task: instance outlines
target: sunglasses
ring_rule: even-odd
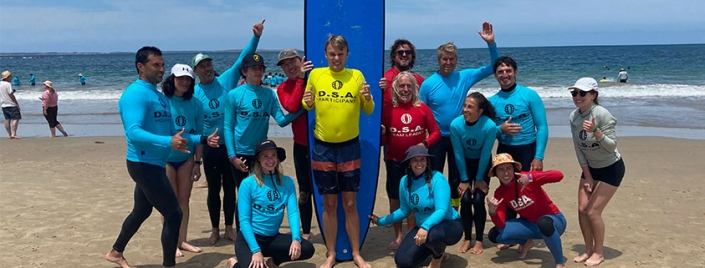
[[[413,51],[411,50],[397,50],[396,53],[400,56],[408,55],[412,55],[413,53]]]
[[[579,91],[579,93],[576,91],[571,91],[571,95],[574,97],[578,95],[578,93],[581,97],[585,97],[587,95],[587,91],[581,91],[583,90]]]

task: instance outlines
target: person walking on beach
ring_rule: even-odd
[[[304,108],[309,111],[315,107],[314,143],[311,156],[314,176],[319,192],[323,197],[324,206],[322,219],[328,259],[319,267],[330,268],[335,265],[338,219],[337,214],[338,194],[341,194],[345,214],[346,228],[352,248],[353,261],[359,268],[368,268],[372,267],[360,256],[360,230],[357,206],[357,194],[360,183],[360,169],[361,147],[359,137],[359,127],[360,109],[369,116],[373,113],[375,105],[363,74],[358,70],[344,67],[350,50],[344,36],[333,35],[327,39],[325,47],[325,56],[328,62],[328,67],[315,68],[311,71],[302,102]],[[335,91],[340,98],[326,97]]]
[[[492,153],[492,148],[496,139],[496,126],[493,120],[496,116],[494,108],[480,92],[472,92],[466,97],[462,115],[453,120],[450,126],[450,138],[454,151],[454,155],[458,168],[460,180],[450,183],[451,191],[457,191],[461,199],[460,214],[462,218],[465,239],[462,245],[458,248],[458,252],[464,253],[469,250],[471,254],[481,254],[483,250],[483,238],[486,219],[485,198],[489,190],[490,179],[488,175]],[[475,244],[471,247],[471,238],[473,222],[475,226]]]
[[[285,262],[310,259],[315,252],[313,244],[309,241],[300,237],[299,222],[299,215],[294,181],[291,177],[284,175],[281,164],[286,158],[286,151],[271,140],[265,140],[257,143],[254,152],[254,164],[251,175],[244,179],[238,193],[239,198],[238,207],[241,223],[235,243],[235,252],[237,259],[231,257],[227,263],[227,268],[254,267],[264,267],[275,268]],[[279,232],[284,216],[285,209],[291,234],[283,234]],[[271,257],[265,261],[264,257]]]
[[[28,80],[31,85],[31,86],[35,86],[36,84],[36,77],[31,73],[28,75],[30,76],[29,80]]]
[[[437,144],[429,148],[429,152],[435,157],[432,169],[443,172],[447,155],[449,171],[448,178],[451,183],[457,184],[459,180],[458,170],[450,137],[450,125],[455,118],[462,114],[462,110],[467,94],[472,86],[492,74],[492,65],[499,56],[492,25],[485,21],[482,26],[482,30],[478,32],[481,37],[487,44],[490,55],[489,64],[475,69],[467,69],[460,71],[455,70],[458,58],[457,47],[451,42],[439,46],[437,50],[437,56],[439,67],[438,71],[429,77],[420,87],[420,98],[433,112],[441,131],[441,139]],[[451,191],[452,205],[457,208],[460,202],[458,192]]]
[[[49,125],[51,136],[49,137],[56,137],[56,128],[62,133],[64,137],[68,136],[67,132],[63,128],[61,124],[57,119],[58,109],[58,94],[54,88],[51,81],[48,80],[43,83],[45,91],[42,95],[42,104],[43,114],[45,118]]]
[[[618,74],[618,81],[621,83],[626,83],[628,79],[628,74],[625,70],[624,68],[621,68]]]
[[[12,79],[12,72],[5,70],[1,73],[0,90],[0,102],[5,120],[4,122],[4,126],[10,139],[21,139],[17,134],[17,129],[19,124],[19,120],[21,120],[20,106],[14,95],[15,91],[10,83]]]
[[[166,160],[171,150],[176,150],[189,154],[188,146],[206,142],[210,145],[216,145],[219,139],[216,135],[207,137],[185,133],[183,128],[177,132],[174,127],[169,102],[166,96],[157,90],[157,84],[161,82],[164,71],[164,63],[161,52],[157,47],[145,46],[136,52],[135,63],[139,78],[125,89],[118,103],[118,107],[127,143],[126,166],[131,178],[136,184],[134,192],[134,207],[124,221],[120,232],[112,248],[105,256],[106,260],[117,264],[124,268],[130,267],[123,255],[126,245],[155,207],[164,218],[161,237],[164,267],[174,267],[180,225],[182,218],[182,212],[166,174]]]
[[[204,133],[211,133],[218,128],[218,136],[223,136],[224,127],[225,107],[228,92],[237,87],[240,76],[240,66],[245,55],[253,53],[256,49],[263,31],[265,20],[252,26],[253,35],[250,41],[230,68],[216,76],[211,57],[203,53],[196,54],[192,59],[191,65],[200,82],[195,87],[194,96],[202,103],[204,123],[203,129]],[[235,234],[232,227],[236,208],[235,200],[235,182],[231,165],[228,159],[225,139],[221,139],[219,147],[215,148],[205,147],[203,153],[203,167],[206,178],[208,190],[207,199],[207,205],[212,227],[210,236],[207,241],[211,245],[215,244],[220,238],[220,230],[219,226],[221,205],[220,193],[222,187],[223,193],[222,207],[224,213],[225,229],[224,238],[235,241]]]
[[[598,84],[593,78],[585,77],[578,80],[573,86],[569,87],[576,109],[570,115],[571,130],[575,149],[579,164],[582,170],[578,191],[579,224],[585,244],[585,252],[572,260],[577,263],[584,263],[588,266],[595,266],[604,261],[603,248],[605,232],[605,225],[602,217],[602,213],[620,185],[625,173],[625,166],[621,156],[617,149],[615,125],[617,121],[608,110],[598,104]]]
[[[293,144],[294,164],[299,192],[298,208],[300,213],[301,225],[303,232],[301,236],[303,239],[310,240],[311,236],[311,225],[313,214],[313,191],[308,142],[308,113],[303,113],[291,122],[294,145]],[[277,66],[280,66],[288,78],[277,89],[277,95],[284,110],[290,113],[295,113],[302,109],[302,101],[306,83],[305,78],[307,72],[311,70],[313,66],[311,61],[305,61],[305,55],[302,59],[296,50],[292,49],[285,49],[279,52]]]
[[[445,253],[446,246],[455,244],[462,238],[462,224],[457,211],[450,204],[450,187],[442,173],[431,169],[431,158],[433,157],[424,146],[416,145],[410,147],[406,152],[406,158],[402,161],[407,165],[405,174],[398,185],[401,203],[400,207],[387,216],[379,217],[373,214],[368,216],[372,223],[382,226],[401,221],[410,216],[413,211],[416,222],[416,226],[406,234],[394,257],[397,267],[417,267],[429,257],[433,256],[428,268],[440,268],[443,260],[449,258],[449,254]]]
[[[399,73],[406,71],[410,71],[413,75],[416,81],[416,85],[420,86],[425,79],[420,75],[411,71],[415,63],[416,55],[415,46],[409,41],[405,39],[397,39],[391,47],[390,50],[390,56],[391,68],[384,72],[383,76],[379,82],[379,87],[383,90],[382,107],[382,121],[389,117],[392,107],[392,99],[393,91],[391,82],[393,82]]]
[[[411,146],[418,145],[429,147],[437,143],[440,138],[440,131],[432,112],[419,98],[417,79],[415,74],[409,71],[403,71],[393,79],[392,88],[391,105],[388,117],[382,119],[382,144],[386,144],[388,150],[384,152],[387,179],[386,184],[386,190],[389,200],[390,213],[400,208],[399,184],[401,179],[405,174],[408,165],[402,162],[405,158],[404,154]],[[400,221],[393,224],[395,237],[387,247],[392,250],[396,250],[403,241],[402,222]],[[410,214],[407,220],[407,232],[416,227],[415,216]]]
[[[495,226],[488,233],[488,237],[493,243],[512,244],[519,244],[523,245],[519,252],[518,258],[524,260],[528,252],[534,245],[533,239],[543,239],[554,259],[557,268],[561,268],[565,266],[562,248],[561,236],[565,231],[567,224],[565,217],[554,204],[542,187],[544,184],[560,182],[563,178],[563,174],[558,170],[521,172],[521,163],[514,161],[510,154],[503,153],[494,155],[489,175],[498,177],[500,184],[492,196],[487,196],[487,202],[488,212]],[[517,219],[506,217],[506,207],[511,207],[522,217]]]
[[[201,178],[201,170],[203,145],[196,145],[187,147],[188,153],[184,153],[180,151],[172,150],[167,158],[166,170],[167,176],[176,196],[180,208],[183,214],[179,231],[176,253],[176,257],[184,256],[181,250],[198,253],[203,250],[188,243],[186,237],[188,229],[190,210],[189,204],[193,183]],[[171,69],[171,73],[162,84],[162,91],[169,100],[174,127],[177,129],[184,128],[186,133],[202,135],[203,131],[202,107],[200,101],[193,97],[195,84],[195,78],[191,67],[185,64],[175,64]]]
[[[80,81],[81,85],[85,85],[86,83],[87,78],[81,73],[78,74],[79,78],[79,83]]]

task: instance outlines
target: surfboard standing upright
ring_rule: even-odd
[[[306,59],[311,61],[315,67],[328,66],[325,56],[325,43],[330,35],[341,35],[345,37],[348,43],[350,51],[346,67],[360,70],[371,87],[370,91],[376,104],[373,113],[369,116],[361,112],[359,123],[361,151],[361,174],[360,187],[357,197],[357,205],[360,222],[360,245],[355,245],[361,248],[368,230],[370,221],[366,215],[372,214],[378,180],[380,145],[380,133],[382,92],[376,86],[384,71],[384,0],[305,0],[305,45]],[[338,217],[338,229],[336,243],[336,259],[340,261],[352,260],[352,250],[345,226],[345,218],[342,201],[339,196],[337,213]],[[314,189],[314,201],[319,225],[323,236],[322,222],[323,206],[322,196]],[[315,108],[309,112],[309,144],[313,144],[313,129],[315,125]]]

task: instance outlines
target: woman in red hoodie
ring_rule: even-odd
[[[494,156],[489,174],[490,177],[497,176],[501,183],[494,193],[494,197],[487,196],[488,211],[495,226],[489,231],[488,236],[493,243],[514,244],[523,244],[518,259],[524,259],[529,250],[533,247],[534,243],[532,239],[543,239],[554,258],[557,267],[564,267],[565,261],[563,255],[560,236],[565,230],[567,224],[564,216],[554,204],[542,188],[544,184],[562,181],[563,174],[557,170],[521,172],[521,163],[514,161],[510,154],[503,153]],[[509,206],[514,209],[521,218],[506,220],[506,210]]]

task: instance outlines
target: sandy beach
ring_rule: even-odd
[[[116,238],[123,220],[131,209],[134,184],[125,169],[125,142],[123,137],[72,137],[68,138],[27,138],[20,140],[0,139],[0,249],[0,267],[117,267],[105,261],[104,256]],[[607,228],[604,267],[705,267],[705,241],[701,238],[705,232],[705,201],[702,165],[705,158],[705,141],[649,137],[628,137],[619,139],[619,149],[627,166],[627,173],[621,187],[603,214]],[[565,175],[563,182],[545,186],[546,191],[568,219],[568,228],[562,237],[564,254],[568,261],[566,267],[583,267],[571,261],[584,247],[577,221],[577,193],[579,170],[571,140],[564,138],[550,138],[544,168],[561,170]],[[206,189],[194,188],[191,200],[191,212],[188,241],[204,250],[199,254],[185,252],[185,257],[177,259],[177,267],[225,267],[226,260],[234,255],[232,241],[222,239],[214,246],[207,245],[206,241],[210,228],[206,206]],[[485,252],[479,255],[457,253],[458,244],[447,248],[452,257],[443,263],[443,267],[554,267],[551,255],[540,240],[524,262],[516,259],[516,250],[499,251],[485,238]],[[128,245],[124,255],[136,267],[161,267],[160,218],[156,209]],[[375,267],[394,267],[393,252],[385,248],[394,235],[391,228],[372,226],[362,249],[363,256]],[[316,251],[312,259],[303,262],[287,263],[282,266],[316,268],[324,261],[325,249],[314,218],[313,239]],[[388,214],[388,201],[384,190],[385,176],[381,168],[375,213],[382,216]],[[276,143],[289,150],[293,146],[290,138],[278,138]],[[289,160],[283,163],[287,174],[294,175],[293,162]],[[335,267],[355,267],[349,262]],[[492,191],[498,182],[494,179],[491,186]],[[285,221],[283,232],[288,232],[288,225]],[[493,224],[488,220],[487,231]]]

